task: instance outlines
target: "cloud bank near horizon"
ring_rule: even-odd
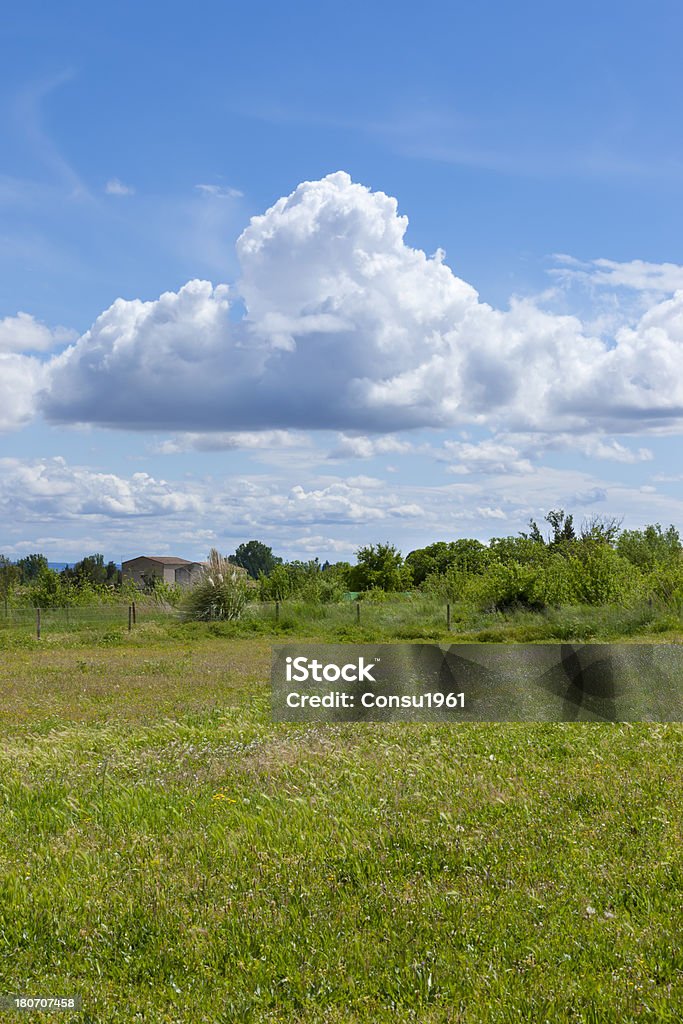
[[[360,475],[344,477],[335,473],[286,472],[168,479],[147,471],[122,474],[74,463],[60,457],[0,458],[0,515],[4,524],[3,553],[14,558],[31,551],[47,550],[55,559],[101,549],[118,558],[149,550],[158,553],[202,555],[213,545],[230,552],[243,540],[259,536],[286,557],[349,557],[362,542],[398,537],[405,551],[442,537],[477,536],[482,539],[526,528],[530,516],[541,517],[551,494],[553,506],[571,509],[579,520],[607,504],[634,525],[650,521],[682,520],[683,502],[661,487],[631,485],[585,469],[534,468],[504,446],[457,444],[449,453],[456,476],[446,476],[440,484]]]
[[[25,314],[0,322],[0,430],[21,427],[38,411],[54,424],[90,424],[119,429],[218,434],[251,437],[257,432],[322,430],[379,435],[420,428],[449,428],[476,425],[496,431],[589,435],[675,433],[683,424],[683,267],[599,260],[585,265],[563,256],[565,274],[593,279],[596,287],[638,288],[649,293],[649,306],[604,335],[580,317],[549,312],[533,300],[513,298],[507,310],[494,309],[448,267],[440,250],[433,258],[405,244],[407,217],[399,215],[396,199],[353,182],[347,173],[341,172],[301,185],[251,221],[236,243],[242,274],[236,286],[194,280],[151,301],[117,299],[80,338],[57,355],[40,355],[68,337],[43,327]]]

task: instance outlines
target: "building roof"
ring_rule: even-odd
[[[166,565],[187,565],[198,564],[183,558],[168,556],[138,556],[135,558],[127,560],[121,564],[126,564],[144,559],[145,560],[155,562]]]

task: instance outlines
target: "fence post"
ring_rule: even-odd
[[[276,600],[275,605],[275,621],[279,623],[280,615],[280,602]]]
[[[446,614],[446,618],[447,630],[450,631],[451,627],[451,607],[450,603],[447,603]]]
[[[132,622],[134,626],[136,623],[136,605],[134,601],[132,603]]]
[[[69,609],[69,605],[65,606],[65,613],[66,625],[69,626],[70,622]]]
[[[36,637],[39,641],[41,638],[41,612],[39,607],[36,607]]]
[[[128,605],[128,631],[130,632],[132,629],[132,605]]]
[[[356,602],[356,620],[357,624],[360,624],[361,616],[361,607],[360,602]]]

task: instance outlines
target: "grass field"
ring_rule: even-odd
[[[137,604],[137,622],[148,627],[140,642],[165,638],[178,641],[211,635],[227,638],[252,637],[311,638],[326,642],[371,642],[416,640],[535,643],[561,641],[591,642],[656,639],[660,642],[679,642],[683,636],[683,613],[659,603],[645,601],[629,606],[618,605],[549,607],[539,611],[521,607],[498,611],[482,611],[466,601],[451,604],[423,595],[399,595],[385,601],[347,601],[330,604],[289,600],[276,607],[275,602],[247,604],[240,621],[205,624],[184,621],[180,611],[142,599]],[[95,644],[114,645],[126,640],[129,606],[125,603],[42,609],[40,619],[42,640],[60,647]],[[34,646],[36,635],[36,609],[21,606],[0,615],[0,650]]]
[[[133,632],[53,634],[39,643],[5,630],[0,661],[0,993],[82,995],[81,1022],[467,1022],[677,1022],[683,1019],[683,875],[681,854],[683,727],[670,725],[276,725],[269,722],[269,638],[219,635],[221,630],[147,624]],[[15,1019],[70,1019],[64,1014]]]

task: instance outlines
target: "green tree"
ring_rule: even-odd
[[[42,571],[48,569],[48,560],[44,555],[35,553],[25,556],[18,560],[16,564],[20,574],[20,579],[22,583],[30,583],[38,578]]]
[[[650,571],[663,564],[671,562],[675,563],[680,559],[682,550],[680,536],[678,531],[672,524],[665,530],[664,531],[659,523],[648,525],[642,530],[626,530],[621,533],[616,544],[616,551],[633,564],[646,571]]]
[[[489,550],[492,562],[498,561],[504,564],[515,562],[522,564],[545,564],[548,557],[548,552],[544,542],[540,543],[527,535],[523,534],[517,537],[511,536],[500,538],[492,538],[489,544]]]
[[[419,587],[429,575],[435,573],[440,575],[445,573],[453,562],[453,544],[439,541],[425,547],[411,551],[406,557],[404,564],[410,568],[414,584]]]
[[[259,596],[262,601],[281,601],[292,595],[292,580],[286,564],[274,566],[269,576],[262,572],[259,575]]]
[[[614,546],[620,531],[622,520],[615,517],[611,517],[601,516],[596,514],[589,517],[583,521],[581,528],[580,538],[584,543],[589,542],[606,544],[610,546]]]
[[[485,545],[475,539],[462,538],[452,542],[436,542],[424,548],[411,551],[405,560],[405,564],[410,567],[415,585],[420,586],[432,574],[443,575],[452,570],[457,570],[466,574],[482,572],[489,561],[489,552]]]
[[[45,566],[40,571],[38,575],[30,581],[28,592],[29,600],[31,605],[43,608],[67,606],[70,602],[70,588],[64,584],[59,573]]]
[[[552,534],[546,541],[536,521],[532,518],[529,522],[530,534],[523,533],[519,536],[541,546],[546,544],[550,547],[555,547],[576,540],[576,535],[573,524],[573,518],[572,514],[566,515],[563,509],[550,510],[545,517],[545,521],[552,527]]]
[[[66,580],[72,581],[78,585],[87,582],[97,586],[120,583],[120,572],[114,562],[110,561],[105,564],[103,554],[97,553],[85,557],[72,567],[68,567],[63,570],[61,575]]]
[[[252,579],[258,579],[260,572],[269,577],[275,566],[281,564],[282,559],[273,555],[272,549],[258,540],[252,540],[238,546],[234,554],[229,560],[235,564],[244,568]]]
[[[412,575],[410,567],[406,565],[400,552],[394,545],[387,543],[360,547],[356,553],[357,564],[351,568],[349,581],[351,589],[355,591],[367,591],[375,588],[390,592],[399,592],[407,590],[412,584]]]
[[[530,534],[522,533],[520,535],[523,539],[528,539],[540,545],[545,545],[546,542],[536,521],[532,518],[529,522]]]
[[[549,541],[549,546],[556,546],[576,540],[576,534],[573,525],[573,518],[572,514],[566,515],[563,509],[549,511],[544,519],[552,526],[553,534]]]
[[[19,583],[20,577],[19,568],[4,555],[0,555],[0,598],[4,601],[8,599],[15,586]]]

